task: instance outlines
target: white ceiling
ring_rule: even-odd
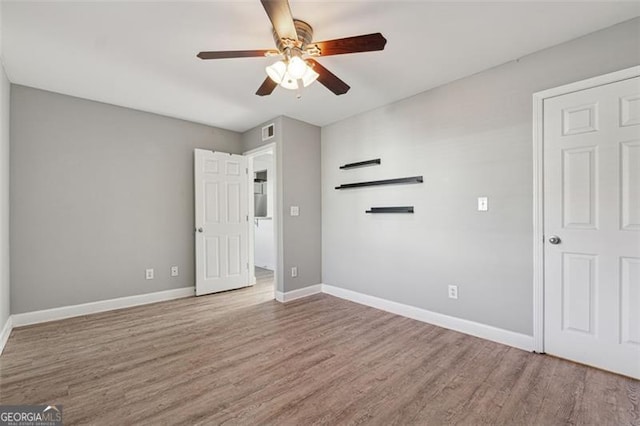
[[[302,99],[296,100],[294,92],[279,88],[270,96],[258,97],[254,93],[265,77],[264,67],[273,62],[273,58],[255,58],[202,61],[195,56],[199,50],[233,50],[273,48],[269,19],[258,1],[155,1],[21,2],[3,2],[2,20],[3,60],[9,79],[15,83],[198,122],[238,131],[244,131],[278,115],[285,115],[318,125],[324,125],[446,83],[536,51],[640,15],[640,2],[494,2],[356,1],[326,2],[290,1],[293,15],[310,23],[315,29],[314,40],[324,40],[381,31],[388,41],[385,51],[322,58],[318,60],[352,87],[348,93],[338,97],[317,83],[304,90]]]

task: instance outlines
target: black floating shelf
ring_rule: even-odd
[[[414,213],[414,206],[396,206],[392,207],[372,207],[364,213]]]
[[[376,158],[378,159],[374,159],[365,161],[350,163],[343,165],[338,168],[342,169],[346,169],[362,167],[372,165],[380,165],[381,163],[381,158]]]
[[[339,186],[335,187],[335,189],[344,189],[361,187],[385,185],[398,184],[419,183],[423,183],[423,176],[414,176],[412,177],[399,178],[391,179],[374,181],[351,183],[347,184],[343,184]]]

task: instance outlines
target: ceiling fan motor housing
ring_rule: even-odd
[[[294,19],[294,24],[296,29],[298,41],[279,37],[273,28],[273,35],[276,46],[280,52],[284,52],[288,49],[298,49],[302,51],[311,43],[313,36],[313,28],[307,23],[301,20]]]

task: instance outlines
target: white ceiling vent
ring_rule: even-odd
[[[270,139],[274,137],[274,124],[272,123],[268,125],[263,127],[262,128],[262,141],[264,141]]]

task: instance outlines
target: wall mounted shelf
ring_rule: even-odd
[[[338,190],[343,189],[355,188],[359,187],[374,186],[385,185],[398,184],[423,183],[423,176],[415,176],[411,177],[399,178],[374,181],[351,183],[347,184],[343,184],[334,188]]]
[[[339,167],[341,169],[348,169],[361,167],[373,165],[379,165],[381,164],[381,160],[382,159],[379,158],[375,159],[363,161],[351,163],[346,164]]]
[[[370,210],[366,210],[365,213],[414,213],[414,206],[395,206],[393,207],[371,207]]]

